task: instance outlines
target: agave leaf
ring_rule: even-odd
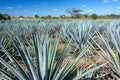
[[[31,62],[30,54],[26,48],[26,47],[21,44],[21,47],[23,51],[26,58],[27,62],[29,66],[25,66],[30,68],[30,72],[32,73],[31,77],[32,76],[34,80],[38,80],[38,77],[36,73],[35,68],[32,61]]]
[[[9,54],[13,60],[13,61],[17,67],[20,72],[23,76],[25,78],[28,80],[29,80],[29,77],[25,71],[21,66],[21,64],[19,64],[19,62],[10,54]]]
[[[69,44],[66,44],[62,52],[59,57],[56,65],[53,72],[54,74],[53,73],[53,78],[54,80],[57,75],[58,71],[59,71],[62,64],[64,58],[67,52]]]
[[[78,80],[88,74],[100,68],[101,67],[102,67],[109,63],[110,62],[107,62],[103,64],[95,67],[95,68],[89,70],[84,73],[81,74],[80,72],[80,75],[76,76],[73,80]]]
[[[7,72],[3,71],[5,70],[0,69],[0,73],[1,72],[3,76],[7,76],[8,77],[12,80],[15,80],[17,78],[15,78]],[[17,80],[18,80],[19,79],[17,79]]]
[[[12,55],[4,48],[5,47],[1,45],[2,48],[5,53],[6,55],[7,53],[7,55],[12,62],[15,63],[15,64],[19,70],[20,72],[24,77],[24,78],[29,79],[26,73],[20,65],[18,61],[12,56],[14,55]],[[12,54],[13,54],[13,53],[12,52]]]
[[[61,80],[59,79],[63,77],[62,74],[67,66],[70,60],[70,59],[66,61],[66,62],[60,71],[57,75],[54,80]]]
[[[49,80],[52,75],[52,70],[54,69],[54,65],[57,51],[59,40],[59,38],[56,38],[55,43],[53,46],[53,49],[51,51],[51,47],[52,47],[50,43],[50,47],[49,51],[50,49],[49,54],[48,61],[49,65],[48,63],[48,68]]]
[[[23,80],[27,80],[22,76],[23,75],[19,72],[13,67],[4,60],[1,58],[0,57],[0,62],[4,65],[12,72],[20,79]]]
[[[64,72],[63,74],[63,78],[62,79],[70,72],[80,59],[80,57],[81,59],[86,52],[87,52],[86,48],[83,49],[83,50],[78,56],[67,68]]]
[[[41,70],[42,66],[41,68],[42,63],[41,65],[42,61],[41,62],[42,58],[42,54],[41,56],[42,51],[42,47],[41,47],[43,42],[44,41],[40,40],[40,34],[36,33],[36,35],[32,35],[32,43],[34,48],[34,52],[36,56],[36,62],[38,74],[40,80],[42,80],[42,75],[41,77],[42,73],[41,75]]]
[[[103,53],[99,54],[107,61],[110,61],[110,63],[108,64],[113,71],[114,72],[118,75],[120,75],[120,68],[119,61],[118,61],[116,56],[115,55],[115,54],[109,44],[107,40],[106,42],[106,39],[101,35],[99,31],[96,31],[96,32],[100,38],[103,43],[104,43],[105,49],[105,50],[93,39],[92,38],[93,41],[99,48]]]
[[[17,38],[20,44],[20,46],[24,55],[23,59],[24,58],[26,59],[22,60],[25,62],[27,69],[29,69],[30,74],[31,72],[31,76],[34,80],[38,80],[38,78],[37,74],[35,70],[35,68],[32,61],[31,60],[30,54],[26,48],[25,45],[24,45],[20,42],[19,38]]]

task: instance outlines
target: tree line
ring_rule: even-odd
[[[25,17],[21,15],[17,17],[13,16],[9,16],[8,14],[0,14],[0,20],[16,19],[95,19],[93,20],[98,19],[107,19],[120,18],[120,14],[118,15],[114,14],[104,15],[97,15],[96,13],[90,14],[92,15],[86,14],[82,14],[83,11],[79,9],[72,8],[68,8],[67,10],[66,8],[66,13],[70,15],[71,16],[66,16],[65,14],[57,16],[58,17],[50,15],[44,16],[40,16],[36,14],[35,13],[34,17]]]
[[[10,18],[12,17],[7,14],[1,14],[0,12],[0,20],[7,20],[12,19]]]

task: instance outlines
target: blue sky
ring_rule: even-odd
[[[113,14],[120,14],[120,0],[0,0],[0,13],[6,13],[12,16],[17,16],[21,15],[26,16],[34,16],[34,14],[38,14],[40,16],[44,16],[50,14],[50,15],[59,16],[61,14],[69,15],[66,13],[66,9],[69,8],[74,8],[83,10],[82,14],[88,14],[97,13],[99,15],[103,15],[115,13]]]

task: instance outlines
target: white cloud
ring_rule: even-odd
[[[6,9],[13,9],[13,7],[6,7]]]
[[[103,0],[104,3],[106,3],[110,2],[110,0]]]
[[[34,14],[38,14],[38,12],[34,12]]]
[[[85,10],[88,12],[93,12],[93,10],[89,9],[90,10]]]
[[[58,9],[51,9],[54,11],[58,11]]]
[[[86,7],[86,5],[82,5],[82,7]]]
[[[118,2],[120,0],[103,0],[104,3],[114,2]]]
[[[113,7],[109,7],[111,8],[107,8],[107,11],[109,11],[113,9]]]
[[[56,15],[58,13],[52,13]]]
[[[120,0],[113,0],[113,2],[118,2]]]
[[[119,7],[116,7],[120,9],[120,5]]]

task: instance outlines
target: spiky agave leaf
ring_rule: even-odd
[[[7,62],[1,58],[0,60],[2,64],[8,68],[18,79],[27,80],[31,79],[36,80],[49,80],[53,79],[60,80],[65,78],[66,76],[72,69],[78,61],[85,53],[86,52],[81,53],[83,54],[75,60],[71,65],[68,65],[69,61],[69,59],[67,62],[63,67],[60,65],[62,65],[62,63],[66,54],[67,53],[69,44],[66,44],[66,45],[58,59],[58,61],[56,60],[55,59],[57,53],[57,49],[59,42],[59,38],[57,38],[54,45],[52,43],[51,45],[48,38],[47,38],[44,40],[40,39],[40,36],[37,32],[36,36],[35,34],[32,40],[33,44],[33,48],[32,46],[31,51],[36,55],[35,59],[36,61],[35,63],[32,61],[34,57],[32,57],[30,52],[27,48],[28,47],[24,45],[19,37],[16,37],[16,38],[18,41],[20,45],[21,46],[18,46],[16,45],[17,51],[19,55],[22,59],[23,63],[24,63],[26,68],[28,72],[26,72],[21,65],[18,60],[15,59],[12,54],[7,52],[7,51],[3,46],[3,50],[14,64],[17,68],[11,67],[13,66],[7,63],[9,62]],[[38,65],[33,65],[36,63]],[[65,75],[62,74],[64,73]],[[17,43],[13,43],[15,44]],[[61,68],[61,67],[62,67],[62,70]],[[18,73],[20,74],[17,74]]]
[[[99,47],[99,49],[103,52],[99,54],[107,61],[110,61],[108,65],[117,76],[120,77],[120,65],[119,60],[120,62],[119,57],[119,52],[118,49],[116,48],[115,50],[118,51],[118,53],[115,53],[115,52],[112,46],[111,46],[109,42],[112,40],[114,41],[111,42],[116,43],[116,46],[117,48],[118,46],[117,45],[119,45],[119,43],[115,41],[115,39],[111,38],[113,39],[109,40],[109,35],[108,37],[109,34],[113,37],[114,37],[116,36],[112,34],[114,33],[111,33],[107,34],[107,33],[103,36],[103,34],[102,36],[98,30],[97,32],[96,32],[98,37],[100,38],[102,43],[103,43],[101,47],[98,42],[97,42],[93,39],[92,38],[93,42]],[[104,36],[107,35],[106,39]],[[103,45],[104,47],[105,48],[102,47]]]

